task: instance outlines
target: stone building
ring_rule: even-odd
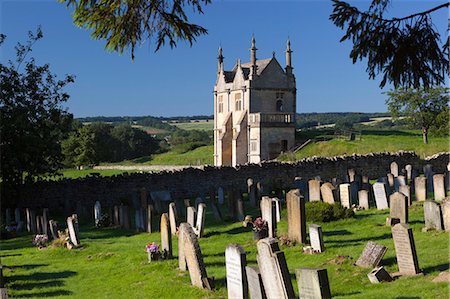
[[[214,89],[214,165],[219,166],[234,166],[247,163],[258,163],[264,160],[270,160],[275,158],[282,152],[291,149],[295,144],[296,83],[291,62],[291,50],[289,40],[287,43],[285,68],[282,67],[273,53],[273,57],[260,60],[256,58],[255,38],[250,49],[250,62],[241,64],[239,58],[231,71],[224,71],[222,49],[219,47],[217,80]]]

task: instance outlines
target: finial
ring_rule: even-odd
[[[273,58],[275,58],[275,51],[272,51]]]
[[[252,35],[252,49],[256,50],[256,44],[254,35]]]

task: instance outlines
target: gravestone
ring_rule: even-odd
[[[444,199],[441,205],[441,208],[443,223],[444,230],[448,232],[450,231],[450,198],[448,197],[445,199]]]
[[[168,204],[173,201],[172,200],[171,195],[169,191],[163,191],[151,191],[150,194],[150,198],[152,199],[155,211],[158,213],[156,214],[166,213],[168,210]]]
[[[362,179],[362,184],[369,184],[369,177],[365,175],[363,175],[361,181]]]
[[[223,221],[223,217],[221,212],[219,208],[216,204],[217,203],[213,201],[213,203],[212,201],[210,205],[214,216],[217,221]]]
[[[301,195],[299,189],[293,189],[287,193],[286,198],[287,209],[288,217],[288,237],[290,240],[294,240],[300,243],[306,243],[306,217],[305,202]]]
[[[235,190],[230,189],[227,193],[227,202],[228,214],[232,217],[230,218],[236,219],[236,199],[235,197],[237,192],[233,191]]]
[[[281,200],[278,198],[272,198],[272,200],[275,204],[275,211],[276,221],[277,223],[281,221]]]
[[[187,227],[191,226],[187,223],[180,223],[179,227],[178,244],[178,256],[179,270],[181,271],[185,271],[187,270],[187,266],[186,262],[184,244],[184,240],[185,236],[184,235],[187,229]]]
[[[53,220],[49,220],[49,224],[50,230],[51,235],[54,240],[58,239],[58,229],[57,222]]]
[[[395,183],[394,180],[394,175],[392,173],[388,173],[387,176],[388,184],[390,188],[393,188]]]
[[[196,219],[196,208],[191,206],[190,206],[188,207],[187,208],[187,223],[188,223],[193,227],[195,227]]]
[[[153,205],[148,203],[146,211],[147,215],[146,220],[147,224],[146,226],[147,228],[147,232],[152,233],[153,231],[152,221],[153,219]]]
[[[397,177],[399,175],[398,170],[398,165],[395,161],[391,163],[390,166],[390,173],[395,177]]]
[[[359,190],[358,193],[358,203],[359,207],[363,208],[364,209],[368,209],[370,208],[369,203],[369,191],[367,190]]]
[[[397,193],[399,191],[401,186],[404,185],[406,185],[406,181],[404,176],[400,175],[400,176],[394,178],[394,189]]]
[[[354,181],[350,183],[350,208],[354,204],[358,196],[358,191],[360,188],[360,183],[358,181]]]
[[[400,223],[408,223],[408,201],[406,196],[399,192],[396,192],[391,195],[390,196],[390,218],[397,219],[399,219]]]
[[[312,268],[301,268],[295,270],[298,286],[300,299],[332,299],[331,295],[328,277],[326,269]]]
[[[114,206],[114,222],[113,222],[115,226],[120,226],[120,211],[119,206]]]
[[[176,207],[174,202],[173,202],[169,204],[169,217],[171,233],[172,235],[176,235],[177,231],[178,223],[178,219],[177,214]]]
[[[236,220],[241,221],[243,221],[245,218],[244,203],[242,197],[243,196],[238,196],[236,202]]]
[[[414,240],[411,228],[406,224],[400,223],[392,226],[392,231],[399,270],[399,275],[415,275],[420,273]]]
[[[416,177],[414,182],[415,188],[415,197],[417,201],[425,201],[427,198],[427,178],[425,177]]]
[[[311,246],[315,252],[323,252],[324,250],[323,238],[322,234],[322,230],[321,226],[314,224],[310,224],[308,225],[309,229],[309,234]]]
[[[16,208],[15,211],[15,221],[17,225],[17,231],[20,232],[23,225],[23,223],[21,219],[21,210],[18,208]]]
[[[352,203],[351,196],[350,184],[346,183],[339,185],[340,201],[342,206],[347,208],[351,208]]]
[[[43,217],[41,216],[36,216],[36,228],[37,234],[43,234]]]
[[[408,206],[411,206],[412,203],[411,198],[411,190],[409,185],[401,185],[398,191],[407,197]]]
[[[294,180],[294,185],[295,189],[299,189],[300,191],[300,193],[303,197],[305,201],[309,201],[309,197],[308,186],[307,182],[306,182],[300,177],[295,177]]]
[[[246,252],[240,245],[236,244],[229,244],[225,250],[226,272],[227,290],[228,294],[228,298],[232,298],[241,299],[248,298],[248,288],[246,272],[245,268],[246,266]]]
[[[407,181],[411,181],[412,179],[412,166],[411,164],[407,164],[405,167],[406,173],[406,177]]]
[[[268,229],[268,236],[272,238],[276,237],[276,215],[275,208],[273,202],[271,198],[267,196],[263,196],[260,202],[261,210],[261,216],[263,220],[267,221]]]
[[[224,199],[225,199],[224,195],[224,191],[222,187],[219,187],[217,192],[218,196],[218,203],[221,205],[225,204],[224,203]]]
[[[433,181],[434,195],[434,199],[440,201],[442,201],[446,196],[445,184],[444,175],[442,174],[436,174],[434,175],[433,176]]]
[[[309,201],[319,201],[321,200],[320,189],[320,181],[316,179],[313,179],[308,181],[309,199]]]
[[[323,201],[330,204],[334,204],[335,202],[335,189],[336,189],[331,183],[327,182],[320,187],[320,188]]]
[[[366,245],[362,253],[358,259],[355,264],[358,266],[367,268],[372,267],[377,267],[380,263],[384,256],[387,250],[388,249],[384,246],[376,243],[372,241],[369,241]]]
[[[5,222],[6,226],[12,225],[11,224],[11,210],[10,208],[6,208],[5,211]]]
[[[170,228],[170,224],[169,217],[167,213],[162,213],[164,214],[161,214],[160,224],[161,242],[161,247],[163,254],[166,258],[171,258],[172,256],[172,241]]]
[[[76,247],[78,247],[80,244],[78,233],[78,219],[76,214],[72,214],[74,215],[68,217],[67,219],[67,223],[68,227],[70,240],[72,244]]]
[[[247,181],[248,192],[248,196],[250,204],[254,207],[257,207],[258,202],[257,197],[257,190],[256,185],[253,180],[254,179],[249,178]]]
[[[257,260],[267,298],[282,299],[295,298],[295,296],[286,261],[284,254],[279,248],[277,240],[273,238],[266,238],[258,241],[257,246]]]
[[[96,201],[94,205],[94,218],[95,226],[98,226],[101,216],[101,205],[99,201]]]
[[[434,201],[432,201],[428,200],[424,202],[424,209],[425,227],[424,231],[433,230],[438,230],[438,231],[442,230],[442,217],[440,204]]]
[[[380,182],[377,182],[373,184],[373,188],[375,199],[376,205],[378,210],[388,209],[388,205],[387,196],[385,188],[385,184]]]
[[[43,208],[42,223],[42,228],[43,234],[47,235],[48,237],[48,229],[49,213],[49,209],[47,208]]]
[[[199,238],[201,238],[203,236],[204,232],[204,228],[206,216],[206,204],[202,203],[200,203],[197,210],[198,212],[196,222],[195,232],[198,237]]]
[[[427,178],[427,188],[429,192],[434,192],[433,189],[433,174],[434,176],[433,166],[430,164],[426,164],[423,168],[425,177]]]
[[[355,181],[355,177],[356,173],[354,169],[348,169],[348,182],[352,182]]]
[[[26,211],[27,231],[33,234],[36,234],[36,215],[35,211],[28,208],[27,207]]]
[[[392,278],[386,270],[382,266],[374,269],[367,275],[371,283],[375,284],[379,283],[383,281],[389,282],[393,280]]]
[[[119,208],[119,214],[120,224],[122,228],[126,229],[130,229],[130,225],[129,212],[128,206],[122,205]]]
[[[246,266],[246,271],[248,284],[249,296],[250,299],[265,299],[267,298],[265,292],[263,284],[261,275],[258,266]]]
[[[183,240],[179,239],[179,242],[183,242],[184,255],[187,267],[189,271],[191,282],[191,284],[200,288],[213,289],[207,276],[206,269],[204,264],[201,250],[198,241],[197,237],[192,227],[186,223],[179,227],[184,231],[182,232]]]

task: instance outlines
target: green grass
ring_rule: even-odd
[[[79,178],[86,177],[92,175],[100,174],[102,176],[110,176],[124,173],[125,172],[131,173],[132,172],[136,172],[137,170],[126,171],[122,170],[104,170],[88,169],[84,170],[70,169],[63,169],[61,172],[65,178]]]
[[[365,154],[373,152],[396,152],[400,150],[414,151],[422,158],[436,153],[449,151],[448,137],[429,137],[429,144],[423,144],[421,134],[414,131],[375,131],[363,131],[361,140],[355,141],[350,141],[334,139],[326,141],[317,141],[309,144],[293,155],[288,154],[280,156],[280,160],[297,160],[308,157],[315,156],[330,157],[340,155]],[[307,138],[313,138],[320,134],[324,134],[320,132],[314,133],[308,133]]]
[[[215,121],[211,120],[207,122],[204,121],[198,122],[173,123],[170,123],[170,125],[173,125],[181,129],[186,130],[199,130],[212,131],[214,128],[214,122]]]
[[[247,260],[250,265],[256,264],[256,248],[251,231],[244,229],[240,223],[219,223],[214,220],[212,214],[208,210],[205,237],[199,240],[209,278],[215,276],[216,288],[213,292],[198,289],[190,285],[189,274],[178,271],[177,267],[178,263],[177,259],[147,263],[147,258],[144,248],[145,244],[152,241],[161,242],[159,233],[138,233],[110,228],[102,229],[94,229],[90,223],[81,219],[80,235],[83,248],[70,251],[63,249],[49,249],[39,250],[32,246],[29,235],[2,241],[0,254],[4,265],[3,271],[11,298],[22,297],[38,297],[51,296],[57,298],[213,298],[226,297],[224,250],[229,243],[240,243],[247,252]],[[413,230],[420,268],[425,272],[425,276],[403,277],[389,283],[371,284],[366,275],[371,269],[360,268],[353,265],[367,242],[371,240],[387,246],[388,250],[382,262],[389,273],[398,271],[390,228],[383,225],[389,212],[373,210],[358,212],[356,218],[322,224],[324,235],[325,253],[313,255],[302,254],[300,244],[293,247],[280,246],[285,254],[295,291],[298,295],[294,272],[297,267],[322,267],[327,269],[333,298],[446,298],[449,292],[448,283],[434,283],[430,280],[449,267],[449,249],[448,234],[441,232],[422,232],[423,222],[423,207],[415,204],[410,210],[410,224]],[[284,208],[282,221],[279,225],[279,236],[287,232],[286,213]],[[173,237],[173,255],[177,256],[177,238]],[[340,265],[332,261],[338,256],[344,256],[344,262]],[[250,214],[257,215],[256,210],[249,210]]]

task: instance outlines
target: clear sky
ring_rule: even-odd
[[[155,53],[154,47],[147,42],[137,50],[134,63],[129,54],[107,53],[104,48],[105,42],[92,40],[86,30],[77,27],[72,23],[71,10],[55,1],[12,1],[0,0],[0,31],[9,37],[0,50],[2,63],[14,57],[14,44],[26,41],[28,31],[37,29],[38,24],[42,26],[44,37],[34,48],[32,54],[40,64],[49,63],[53,72],[59,75],[74,74],[77,80],[67,89],[72,97],[65,105],[76,117],[95,116],[151,115],[156,116],[213,115],[213,88],[216,78],[218,46],[222,45],[225,58],[225,69],[231,69],[238,57],[243,63],[248,61],[251,36],[255,36],[258,50],[257,57],[261,59],[271,57],[274,50],[281,65],[285,65],[284,51],[287,37],[290,36],[293,52],[293,66],[297,81],[298,97],[297,112],[386,112],[385,97],[378,86],[381,79],[368,80],[365,63],[352,64],[349,55],[351,44],[338,42],[343,34],[328,18],[332,10],[331,1],[215,1],[206,7],[204,16],[191,14],[191,21],[208,29],[209,35],[201,36],[192,47],[183,42],[173,49],[166,47]],[[390,8],[391,15],[403,16],[430,8],[445,1],[410,1],[394,0]],[[433,14],[433,20],[443,39],[447,35],[448,10],[442,9]],[[360,8],[367,8],[370,1],[351,1]]]

